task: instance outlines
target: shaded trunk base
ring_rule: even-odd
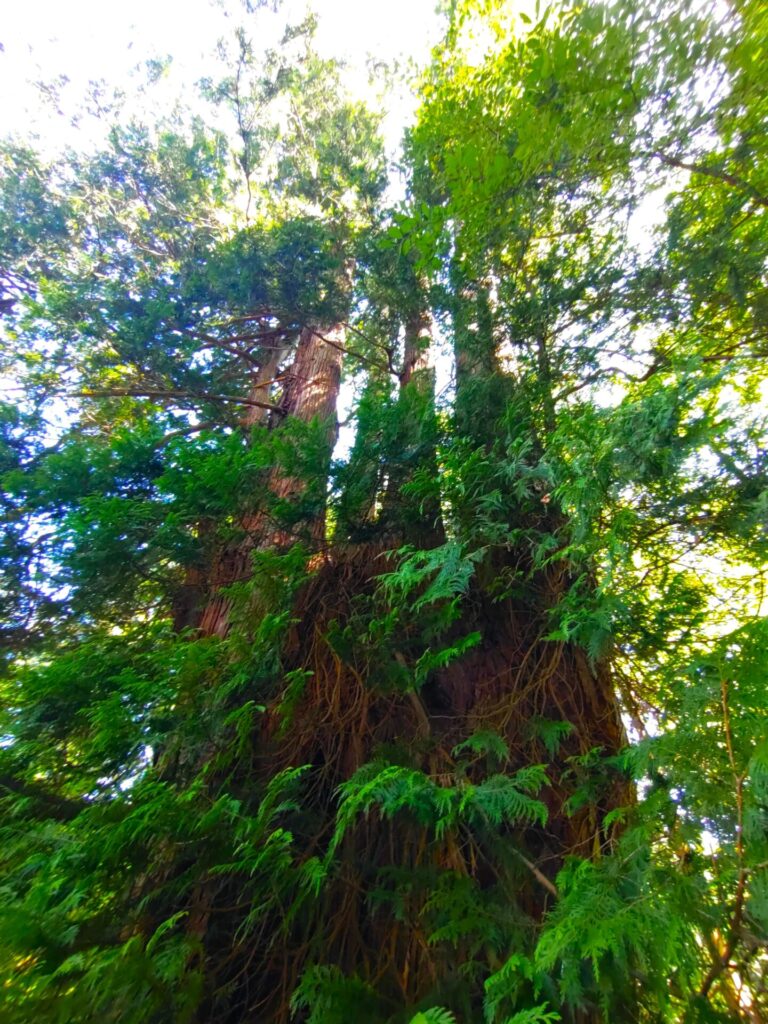
[[[478,588],[468,596],[464,617],[450,628],[457,636],[481,628],[483,640],[477,647],[428,678],[420,691],[398,689],[391,668],[411,665],[418,640],[405,629],[378,650],[358,636],[357,617],[374,594],[376,577],[394,567],[380,549],[362,545],[335,552],[301,591],[285,655],[286,668],[310,673],[288,720],[277,696],[269,709],[251,761],[234,784],[244,790],[290,766],[309,765],[304,797],[309,813],[288,821],[301,859],[324,855],[333,834],[341,784],[376,756],[423,772],[439,786],[476,783],[496,772],[509,774],[531,764],[547,764],[550,782],[539,795],[548,809],[547,823],[474,830],[453,827],[440,835],[408,813],[386,818],[374,811],[351,827],[336,851],[333,871],[317,899],[307,900],[292,923],[278,919],[238,954],[238,915],[219,915],[202,938],[220,992],[231,985],[227,1012],[215,1001],[199,1020],[288,1022],[290,998],[307,966],[329,965],[370,985],[382,1000],[382,1009],[413,1006],[424,998],[453,1008],[461,1020],[482,1019],[482,976],[468,986],[461,973],[471,963],[482,963],[486,975],[500,968],[511,953],[533,948],[543,917],[556,898],[555,879],[567,856],[598,858],[613,842],[602,822],[607,812],[633,801],[629,785],[600,762],[623,747],[625,738],[608,665],[591,666],[580,648],[546,640],[546,608],[556,600],[563,581],[543,575],[534,581],[529,602],[491,599]],[[496,915],[507,938],[497,950],[486,942],[480,949],[471,933],[434,940],[441,923],[440,892],[462,892],[484,915]],[[506,743],[510,756],[492,771],[482,756],[460,765],[454,748],[476,732],[496,732]],[[208,902],[224,905],[237,894],[237,879],[217,883],[217,895]],[[592,793],[567,806],[590,772]],[[587,1010],[573,1022],[603,1019]],[[229,965],[222,964],[222,950],[229,950]]]

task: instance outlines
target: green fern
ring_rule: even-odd
[[[374,1021],[381,1016],[383,1008],[382,1001],[368,984],[354,977],[347,977],[336,967],[317,965],[305,970],[290,1000],[290,1008],[293,1014],[303,1010],[306,1015],[306,1024],[347,1024],[354,1020],[367,1020]]]
[[[489,730],[480,730],[475,732],[465,740],[455,746],[452,751],[453,757],[458,757],[464,753],[471,753],[479,755],[485,755],[500,763],[506,762],[509,757],[509,747],[506,741],[496,732]]]
[[[335,832],[329,848],[329,856],[334,853],[343,836],[358,816],[375,809],[387,819],[403,812],[412,815],[419,823],[432,829],[439,838],[462,821],[472,825],[499,827],[520,822],[547,822],[546,804],[530,795],[539,791],[548,781],[543,765],[530,765],[511,775],[495,775],[475,785],[459,779],[456,786],[440,785],[423,772],[403,766],[370,762],[340,787],[340,801]]]
[[[548,1004],[543,1004],[527,1009],[521,1010],[505,1020],[504,1024],[554,1024],[562,1019],[559,1013],[548,1009]]]
[[[424,1011],[421,1011],[411,1018],[409,1024],[457,1024],[455,1016],[449,1011],[440,1007],[434,1007]]]

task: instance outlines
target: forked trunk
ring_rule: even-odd
[[[518,923],[517,945],[489,953],[486,971],[498,970],[505,957],[531,945],[557,894],[556,875],[568,855],[599,856],[613,839],[604,822],[606,813],[632,798],[621,778],[609,776],[575,811],[568,806],[579,786],[577,764],[596,750],[613,756],[625,742],[609,665],[591,662],[575,645],[549,639],[550,614],[570,582],[562,565],[536,566],[526,546],[499,546],[479,566],[458,618],[435,642],[443,643],[477,632],[477,645],[413,685],[424,652],[417,612],[376,644],[366,624],[380,614],[381,576],[398,564],[391,550],[405,544],[434,549],[443,541],[439,486],[425,496],[413,482],[429,466],[437,483],[436,428],[433,375],[428,362],[430,320],[422,312],[406,324],[397,434],[375,542],[335,547],[295,597],[292,628],[281,651],[283,671],[303,684],[286,717],[286,689],[269,697],[254,740],[255,757],[241,771],[245,786],[266,785],[283,770],[311,765],[312,817],[293,832],[296,863],[322,856],[333,832],[343,785],[368,762],[389,755],[438,787],[492,786],[494,776],[481,757],[462,767],[455,750],[475,734],[495,733],[510,752],[501,774],[548,762],[550,783],[541,790],[548,821],[440,830],[410,814],[369,813],[355,821],[334,853],[333,867],[316,902],[308,901],[294,920],[276,909],[240,950],[238,919],[216,914],[215,901],[236,903],[239,881],[234,875],[218,893],[207,879],[195,892],[188,927],[208,950],[233,949],[217,980],[217,991],[233,990],[227,1024],[246,1019],[285,1024],[292,1019],[291,998],[305,969],[318,964],[368,984],[385,1006],[414,1006],[443,992],[449,1002],[453,978],[484,959],[471,943],[428,940],[442,889],[470,892],[480,908],[501,902]],[[304,329],[293,365],[284,377],[283,417],[324,423],[323,474],[333,446],[343,344],[341,330]],[[467,416],[465,437],[483,451],[492,447],[500,410],[477,405],[500,385],[489,320],[478,334],[471,309],[457,327],[457,416]],[[246,539],[222,555],[217,565],[216,589],[249,576],[253,551],[286,548],[295,535],[261,512],[245,523]],[[230,622],[230,597],[220,591],[208,603],[200,627],[202,634],[225,636]],[[266,482],[272,497],[290,504],[304,497],[306,481],[274,467]],[[534,530],[556,530],[556,511],[510,505],[509,514]],[[325,541],[323,510],[305,525],[315,548]],[[570,1017],[570,1024],[590,1024],[602,1018],[597,1006],[586,1006]],[[482,985],[465,1003],[466,1020],[482,1017]],[[200,1021],[220,1020],[213,991]],[[468,288],[464,295],[475,311],[489,306]],[[551,729],[561,730],[562,742],[551,750]]]

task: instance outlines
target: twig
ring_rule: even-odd
[[[282,415],[283,411],[279,406],[254,399],[237,396],[205,393],[198,393],[189,391],[170,389],[109,388],[105,389],[90,389],[82,391],[60,393],[67,397],[136,397],[177,399],[181,398],[224,403],[233,403],[265,409]]]
[[[713,962],[701,986],[700,995],[706,999],[712,986],[723,971],[727,969],[738,940],[746,893],[747,868],[744,863],[743,820],[744,816],[743,797],[743,790],[745,775],[737,770],[732,737],[728,699],[728,682],[724,678],[721,682],[721,701],[723,712],[723,722],[728,760],[732,770],[735,786],[737,821],[736,853],[739,867],[736,893],[729,931],[729,935],[722,953]]]
[[[761,192],[748,182],[738,176],[717,168],[687,161],[674,157],[669,156],[659,151],[655,151],[651,155],[667,166],[689,171],[689,172],[713,178],[738,189],[745,190],[758,205],[768,207],[768,197],[763,196]]]

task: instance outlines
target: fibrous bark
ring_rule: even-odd
[[[317,467],[320,473],[327,468],[337,435],[336,408],[339,393],[344,345],[344,328],[339,324],[327,326],[307,326],[301,332],[293,363],[284,375],[281,403],[281,423],[294,419],[307,424],[315,420],[322,425],[325,451],[321,454],[325,465]],[[232,584],[246,580],[250,577],[252,556],[255,551],[289,546],[296,538],[287,530],[273,521],[263,509],[245,518],[241,524],[243,537],[237,544],[226,547],[219,555],[209,577],[209,598],[200,618],[199,629],[202,635],[226,636],[230,623],[231,599],[224,590]],[[278,465],[268,472],[264,486],[271,498],[284,501],[296,500],[305,488],[305,482],[284,472]],[[325,532],[325,515],[322,509],[305,528],[304,535],[316,547],[322,544]],[[259,410],[254,410],[248,423],[255,423]],[[266,371],[272,374],[273,366]]]

